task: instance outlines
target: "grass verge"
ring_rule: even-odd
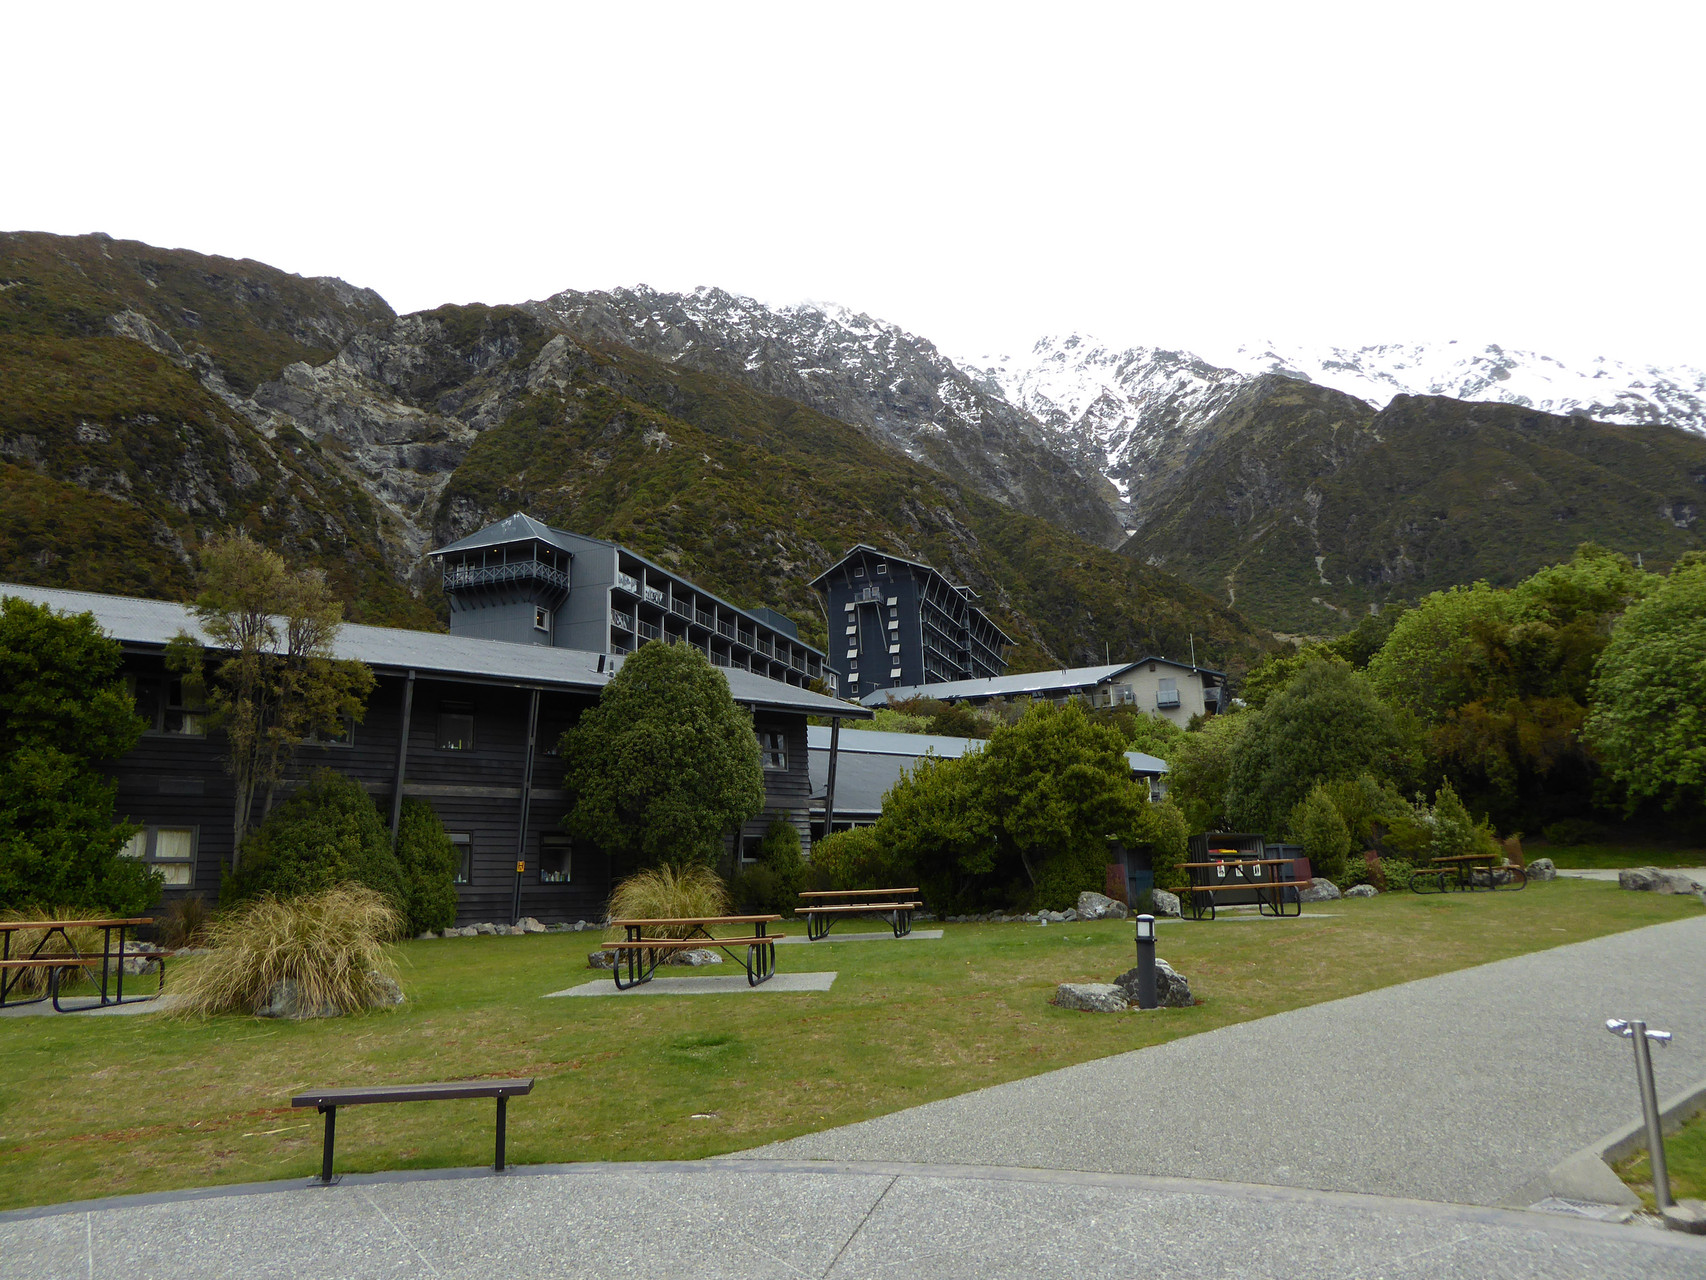
[[[1538,857],[1551,857],[1557,867],[1565,869],[1619,869],[1648,866],[1664,868],[1706,866],[1706,848],[1682,846],[1657,848],[1649,845],[1639,846],[1608,844],[1587,844],[1551,847],[1539,842],[1525,845],[1525,857],[1531,861]]]
[[[1673,1199],[1706,1199],[1706,1112],[1687,1123],[1677,1132],[1666,1137],[1664,1143],[1667,1167]],[[1656,1212],[1649,1153],[1644,1149],[1616,1166],[1616,1173],[1640,1196],[1647,1210]]]
[[[408,1003],[400,1009],[293,1025],[234,1016],[187,1022],[157,1016],[0,1019],[0,1207],[221,1183],[309,1176],[318,1169],[319,1117],[286,1106],[292,1091],[313,1086],[534,1075],[535,1093],[509,1108],[509,1158],[514,1164],[617,1159],[687,1159],[732,1152],[1049,1070],[1372,989],[1702,912],[1696,898],[1625,893],[1606,883],[1556,880],[1516,893],[1424,896],[1398,893],[1311,907],[1325,918],[1164,924],[1158,952],[1189,977],[1201,1005],[1136,1018],[1072,1013],[1047,1004],[1056,982],[1109,980],[1134,963],[1129,923],[946,926],[944,939],[783,946],[777,953],[781,972],[839,971],[830,993],[544,1000],[546,993],[598,978],[584,966],[596,933],[410,942],[396,949]],[[338,1168],[347,1171],[481,1165],[491,1159],[492,1106],[488,1101],[352,1108],[339,1117]]]

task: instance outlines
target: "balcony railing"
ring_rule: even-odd
[[[739,630],[737,633],[737,639],[739,643],[749,647],[755,647],[755,632],[748,630]]]
[[[856,592],[854,596],[855,603],[881,603],[883,596],[882,591],[875,587],[866,587]]]
[[[1167,709],[1180,707],[1181,703],[1180,696],[1177,691],[1161,691],[1157,693],[1155,705],[1159,708]]]
[[[630,594],[637,596],[641,594],[641,586],[639,580],[632,575],[619,571],[616,576],[616,586]]]
[[[702,610],[695,610],[694,619],[698,624],[707,628],[712,628],[716,626],[716,620],[714,614],[708,611]]]
[[[443,583],[445,589],[496,585],[526,580],[543,582],[565,593],[569,591],[570,581],[568,572],[538,560],[526,560],[501,564],[481,565],[468,562],[447,563],[444,568]]]
[[[666,602],[666,597],[663,590],[648,585],[643,588],[643,596],[646,601],[656,605],[663,606]]]
[[[612,625],[618,629],[630,632],[634,631],[634,622],[632,617],[619,611],[612,610],[611,620]]]
[[[691,620],[695,614],[690,602],[683,600],[675,600],[670,603],[671,612],[684,618]]]
[[[718,633],[724,637],[732,639],[735,635],[735,628],[731,623],[721,620],[717,620],[715,626]]]
[[[657,625],[642,621],[638,623],[640,637],[645,640],[657,640],[660,636],[660,629]]]
[[[760,638],[755,646],[759,652],[767,657],[774,657],[776,652],[773,644],[768,639]]]

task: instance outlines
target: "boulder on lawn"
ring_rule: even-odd
[[[1127,905],[1103,894],[1091,891],[1085,891],[1080,894],[1076,908],[1078,920],[1123,919],[1130,913]]]
[[[1125,1012],[1129,1006],[1127,998],[1118,985],[1104,983],[1061,983],[1051,1003],[1063,1008],[1094,1012]]]
[[[1336,900],[1343,897],[1334,882],[1321,877],[1315,877],[1299,893],[1299,900],[1306,903]]]
[[[1152,911],[1155,916],[1163,916],[1177,918],[1181,916],[1181,906],[1179,897],[1168,891],[1155,889],[1151,891]]]
[[[263,1001],[254,1008],[255,1016],[297,1021],[341,1016],[343,1011],[331,1002],[313,1002],[307,999],[300,985],[293,980],[285,979],[272,983]],[[374,1008],[394,1007],[403,1003],[405,998],[402,989],[395,979],[386,974],[370,973],[367,1007]]]
[[[617,955],[615,951],[598,950],[588,954],[588,964],[591,969],[609,970],[615,967]]]
[[[723,963],[723,957],[715,951],[707,948],[697,948],[673,952],[664,963],[697,967]]]
[[[1653,867],[1624,869],[1619,872],[1619,887],[1624,889],[1653,892],[1663,894],[1700,894],[1703,887],[1691,878],[1678,872],[1668,871]]]
[[[534,917],[525,917],[520,922],[521,929],[526,933],[543,933],[547,931],[547,927]]]
[[[1189,1007],[1195,1003],[1187,979],[1163,959],[1156,957],[1156,990],[1158,1007]],[[1132,968],[1115,979],[1115,985],[1121,989],[1132,1008],[1138,1008],[1138,995],[1139,969]]]
[[[1527,880],[1532,881],[1549,881],[1556,879],[1557,873],[1553,860],[1549,858],[1539,858],[1527,864],[1525,871]]]
[[[1344,891],[1342,896],[1346,898],[1370,898],[1378,895],[1378,890],[1371,884],[1363,883],[1354,886]]]

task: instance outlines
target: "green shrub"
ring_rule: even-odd
[[[1102,892],[1105,888],[1108,857],[1104,848],[1085,847],[1062,853],[1048,859],[1038,868],[1031,903],[1013,903],[1030,909],[1063,911],[1077,905],[1079,895],[1085,891]]]
[[[1352,837],[1345,821],[1326,787],[1318,784],[1292,811],[1290,825],[1292,834],[1301,844],[1314,874],[1340,885],[1347,884],[1347,860],[1352,852]]]
[[[228,903],[268,895],[283,899],[321,893],[347,881],[364,885],[384,895],[398,910],[401,926],[406,899],[401,872],[384,824],[370,796],[358,783],[332,770],[321,770],[266,818],[259,830],[245,838],[240,870],[228,875],[221,898]]]
[[[679,868],[666,864],[632,874],[615,886],[608,905],[610,919],[670,919],[727,915],[732,913],[730,894],[722,879],[709,867],[699,863]],[[643,934],[652,937],[685,937],[691,932],[690,927],[647,926]],[[622,930],[607,930],[608,938],[619,939]]]
[[[778,818],[769,825],[761,842],[758,864],[738,869],[729,886],[731,896],[742,914],[774,913],[791,915],[797,906],[799,893],[805,886],[808,871],[802,859],[798,831],[789,821]]]
[[[1546,842],[1553,845],[1572,846],[1591,842],[1602,834],[1603,828],[1598,824],[1591,821],[1577,818],[1569,818],[1546,825],[1542,830],[1542,835]]]
[[[913,882],[900,872],[882,845],[873,827],[862,827],[836,833],[815,842],[809,866],[811,884],[816,888],[841,890],[902,887]]]
[[[1146,805],[1139,815],[1137,825],[1138,840],[1150,848],[1155,888],[1176,891],[1189,886],[1189,875],[1182,865],[1188,860],[1189,844],[1189,827],[1184,813],[1168,798],[1160,802]]]
[[[455,877],[458,867],[457,852],[431,804],[416,800],[405,800],[402,806],[396,850],[396,856],[403,883],[408,932],[412,935],[444,929],[454,924],[458,904]]]
[[[396,969],[383,944],[402,930],[403,918],[391,897],[359,884],[348,883],[286,900],[265,894],[222,913],[207,930],[212,953],[194,962],[174,984],[176,1016],[201,1016],[223,1013],[251,1014],[265,1006],[276,983],[293,982],[305,1007],[332,1007],[345,1014],[377,1004]]]

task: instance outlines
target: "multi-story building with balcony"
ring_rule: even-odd
[[[952,582],[935,568],[860,543],[811,583],[824,598],[828,622],[828,665],[838,673],[845,696],[857,699],[883,689],[1000,676],[1005,670],[1004,650],[1013,644],[978,605],[976,593]]]
[[[716,665],[803,687],[820,679],[834,696],[838,677],[821,650],[800,641],[796,623],[771,609],[744,610],[620,545],[550,527],[519,512],[431,553],[443,562],[443,586],[450,600],[450,634],[621,656],[649,640],[691,643]]]

